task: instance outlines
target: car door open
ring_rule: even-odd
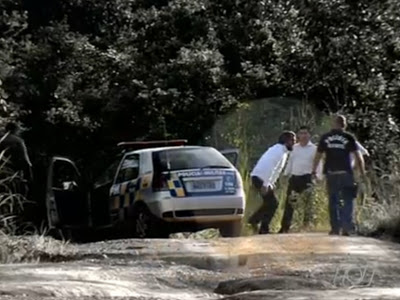
[[[81,175],[73,162],[67,158],[59,157],[52,157],[48,170],[47,183],[46,204],[48,221],[50,228],[73,227],[84,227],[88,225],[89,218],[88,203],[88,199],[84,188],[81,182]]]
[[[239,159],[239,149],[235,148],[231,148],[233,149],[228,149],[218,150],[237,168]]]

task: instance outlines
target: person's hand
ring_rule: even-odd
[[[359,181],[364,184],[367,184],[368,182],[368,178],[366,173],[364,172],[363,171],[360,175]]]
[[[311,179],[313,183],[318,181],[318,177],[315,171],[314,170],[311,174]]]
[[[365,194],[367,191],[367,185],[365,181],[360,181],[362,182],[358,183],[358,187],[360,195],[361,194]]]
[[[369,181],[367,176],[364,172],[363,174],[360,174],[358,181],[359,190],[361,195],[367,195],[369,191]]]

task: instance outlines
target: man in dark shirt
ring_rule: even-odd
[[[30,182],[32,179],[32,165],[28,155],[27,150],[25,144],[23,140],[19,135],[20,127],[15,123],[11,122],[6,125],[6,132],[4,136],[0,139],[0,152],[4,152],[5,157],[7,160],[7,165],[13,172],[17,172],[21,177]]]
[[[332,130],[322,136],[320,140],[314,162],[312,171],[315,176],[317,167],[324,153],[325,155],[324,171],[327,181],[327,188],[329,196],[329,208],[331,228],[330,235],[335,235],[339,234],[341,229],[343,235],[349,235],[353,229],[353,221],[352,221],[354,205],[353,203],[356,196],[356,191],[352,165],[351,160],[351,154],[354,154],[355,160],[359,167],[362,177],[365,177],[365,169],[363,157],[359,151],[357,146],[355,137],[346,131],[346,119],[343,115],[338,115],[333,118]],[[343,209],[340,210],[339,200],[343,198],[344,204]]]

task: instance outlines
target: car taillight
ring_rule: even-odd
[[[236,175],[236,187],[238,188],[242,188],[243,186],[243,184],[241,176],[238,172]]]
[[[158,174],[160,175],[155,175],[153,179],[153,183],[152,186],[154,191],[163,191],[168,190],[167,176],[164,174]]]

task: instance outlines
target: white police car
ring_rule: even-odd
[[[237,161],[237,150],[219,151],[211,147],[197,146],[184,146],[185,140],[174,141],[132,142],[119,143],[125,150],[123,157],[110,166],[109,170],[97,181],[89,192],[79,188],[79,174],[72,162],[64,158],[54,158],[49,172],[47,205],[49,225],[73,228],[74,226],[111,227],[130,230],[138,237],[167,237],[171,232],[192,231],[208,228],[219,228],[222,236],[239,236],[245,208],[245,195],[240,174],[227,156],[233,155],[233,161]],[[55,189],[53,178],[57,178],[54,173],[57,165],[70,166],[71,173],[76,173],[76,179],[61,180],[63,188]],[[90,193],[90,201],[82,200]],[[75,208],[71,209],[71,202],[75,202]],[[89,217],[85,220],[86,211]]]

